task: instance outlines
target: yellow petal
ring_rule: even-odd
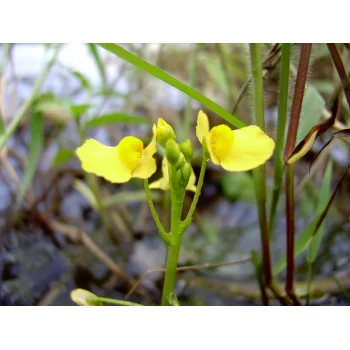
[[[257,126],[249,126],[233,131],[233,143],[226,157],[219,163],[225,170],[232,171],[246,171],[257,167],[263,164],[272,156],[275,145],[273,140],[269,137]]]
[[[189,181],[186,187],[186,190],[193,191],[191,192],[196,192],[196,188],[195,184],[196,180],[196,177],[194,173],[193,168],[192,171],[191,175],[189,179]]]
[[[118,150],[119,156],[123,163],[127,166],[131,173],[139,166],[144,151],[143,146],[143,142],[139,139],[135,137],[131,136],[127,136],[122,139],[118,145]]]
[[[197,120],[196,133],[198,139],[201,144],[202,144],[204,138],[208,145],[209,137],[209,121],[207,116],[201,109],[198,114]]]
[[[162,175],[163,175],[161,179],[155,181],[149,185],[149,188],[152,189],[160,189],[166,191],[168,191],[170,188],[169,181],[168,164],[167,159],[165,156],[162,161]]]
[[[144,149],[141,157],[137,166],[134,170],[132,174],[132,177],[140,178],[142,179],[146,179],[150,177],[156,172],[156,162],[153,156],[156,152],[156,142],[157,128],[154,124],[152,129],[153,133],[153,136],[152,140],[148,146]]]
[[[210,147],[208,147],[212,160],[215,164],[219,164],[228,156],[228,152],[231,148],[234,141],[233,131],[228,126],[224,125],[218,125],[220,126],[213,127],[210,131]]]
[[[81,161],[83,169],[87,172],[100,176],[113,183],[121,183],[129,181],[131,177],[131,171],[123,162],[119,155],[118,147],[112,147],[106,146],[93,139],[87,140],[87,141],[75,151]]]
[[[210,142],[209,121],[207,116],[203,111],[199,111],[197,119],[196,133],[197,137],[201,144],[203,144],[203,139],[205,140],[210,156],[210,157],[214,164],[219,164],[219,161],[215,155],[212,151],[211,145]]]

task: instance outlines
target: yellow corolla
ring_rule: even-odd
[[[249,126],[235,130],[231,130],[227,125],[220,125],[209,129],[209,123],[207,115],[202,111],[200,111],[197,119],[196,134],[201,144],[205,140],[211,159],[214,164],[221,165],[225,170],[235,172],[251,170],[263,164],[272,156],[275,145],[274,141],[268,136],[257,126]]]
[[[124,137],[117,146],[113,147],[106,146],[93,139],[89,139],[80,147],[75,151],[81,161],[82,167],[86,172],[98,175],[113,183],[123,183],[128,181],[132,178],[137,178],[146,179],[156,172],[156,162],[153,156],[156,152],[156,138],[157,128],[153,124],[153,139],[145,149],[142,141],[136,137],[130,136]]]
[[[162,163],[162,172],[163,176],[162,178],[151,183],[149,186],[150,189],[160,189],[165,191],[169,191],[170,189],[169,177],[168,166],[168,162],[166,157],[164,157]],[[192,168],[192,172],[185,190],[196,192],[196,188],[195,184],[196,180],[196,177]]]

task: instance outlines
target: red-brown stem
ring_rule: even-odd
[[[286,277],[286,283],[285,287],[286,293],[292,298],[294,305],[300,305],[300,302],[296,296],[294,290],[294,239],[295,231],[294,208],[294,172],[293,165],[286,164],[285,180],[286,202],[286,211],[287,243],[287,249],[286,254],[287,258]],[[310,57],[312,44],[302,44],[295,87],[290,119],[286,144],[284,155],[286,160],[290,157],[294,150],[295,146],[301,111]]]
[[[295,86],[293,101],[291,111],[291,115],[289,124],[288,133],[285,150],[285,158],[288,159],[294,150],[295,146],[296,140],[300,117],[303,99],[305,86],[307,77],[308,68],[310,57],[312,44],[303,44],[301,48],[298,69]]]

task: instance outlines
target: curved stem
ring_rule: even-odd
[[[146,194],[146,198],[150,208],[151,212],[152,215],[158,229],[159,233],[167,245],[170,245],[174,243],[170,234],[166,232],[163,226],[155,209],[150,191],[148,181],[148,179],[144,179],[144,186]]]
[[[185,220],[181,223],[184,231],[188,226],[192,220],[192,217],[197,205],[203,184],[207,161],[205,154],[203,154],[203,158],[201,166],[200,174],[195,194],[189,211],[187,215]]]

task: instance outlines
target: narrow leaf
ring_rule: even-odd
[[[96,127],[112,124],[118,123],[139,124],[149,124],[150,122],[146,119],[142,117],[138,116],[134,116],[122,113],[113,113],[109,114],[106,114],[99,117],[96,117],[92,119],[85,124],[85,128]]]
[[[107,89],[107,82],[104,67],[102,60],[99,54],[97,49],[96,44],[90,43],[89,42],[88,47],[93,57],[98,70],[100,74],[102,85],[104,89]]]
[[[44,131],[43,118],[41,113],[34,114],[33,112],[31,119],[30,130],[30,140],[28,161],[28,165],[25,170],[21,185],[17,194],[16,205],[19,205],[25,194],[34,177],[37,166],[39,162],[43,146]]]
[[[176,88],[199,102],[210,110],[218,115],[238,128],[244,127],[246,125],[244,123],[233,116],[223,108],[205,96],[200,93],[196,90],[185,84],[159,68],[143,60],[129,52],[118,45],[111,43],[100,43],[98,45],[126,61],[132,64],[154,76],[172,86]]]

